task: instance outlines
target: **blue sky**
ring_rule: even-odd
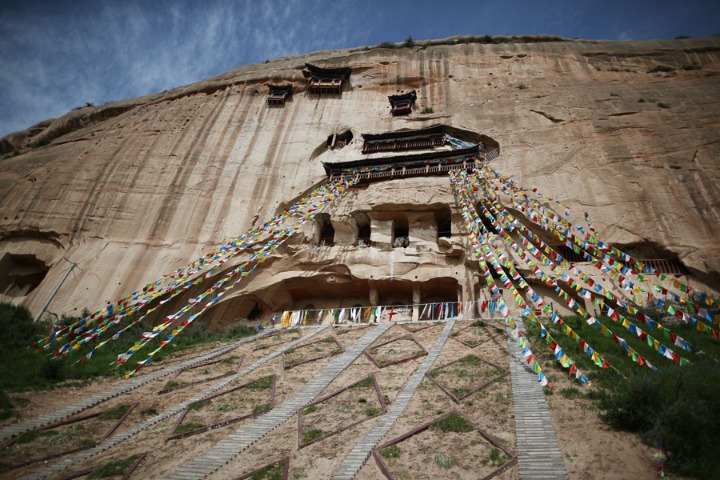
[[[135,0],[16,1],[4,0],[0,5],[0,136],[49,118],[58,117],[87,101],[95,104],[162,91],[220,74],[237,66],[282,56],[324,49],[353,47],[404,40],[409,36],[420,40],[459,35],[549,34],[586,39],[634,39],[673,38],[679,35],[702,36],[720,33],[720,1],[617,0],[477,0],[473,1],[437,0],[239,0],[235,1]]]

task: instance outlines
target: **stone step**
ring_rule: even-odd
[[[509,337],[508,342],[510,354],[510,368],[516,428],[516,447],[518,459],[519,476],[521,480],[560,480],[568,478],[561,451],[558,444],[556,434],[550,416],[544,393],[534,373],[524,366],[519,348],[513,339]],[[516,320],[521,330],[525,330],[521,320]]]

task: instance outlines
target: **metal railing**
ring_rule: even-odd
[[[274,315],[272,323],[276,325],[287,327],[308,324],[312,325],[319,324],[365,324],[387,322],[408,322],[414,320],[417,311],[417,321],[442,321],[451,318],[461,318],[467,320],[492,320],[503,321],[504,317],[500,314],[496,302],[486,302],[486,307],[482,312],[480,308],[481,301],[470,301],[468,302],[441,302],[399,305],[361,306],[327,308],[321,309],[313,308],[298,310],[285,310],[282,315]]]

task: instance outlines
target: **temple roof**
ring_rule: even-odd
[[[280,85],[268,84],[269,92],[271,94],[279,94],[277,95],[290,94],[290,96],[293,92],[293,84]]]
[[[366,142],[400,140],[431,136],[441,135],[445,134],[458,139],[475,144],[481,144],[488,149],[499,147],[498,142],[486,135],[456,127],[441,124],[419,129],[412,129],[400,130],[376,134],[362,134],[362,138]]]
[[[391,104],[398,102],[413,102],[417,99],[416,91],[414,90],[407,93],[397,95],[393,95],[387,96]]]
[[[325,77],[338,77],[343,80],[347,80],[351,73],[351,67],[328,68],[324,68],[320,67],[307,63],[306,63],[303,72],[304,77],[307,78],[314,76]]]
[[[378,166],[388,164],[399,164],[404,163],[409,164],[431,160],[436,160],[478,154],[480,149],[478,144],[470,147],[436,152],[429,152],[412,155],[405,155],[374,158],[366,158],[352,161],[340,162],[321,162],[328,176],[333,171],[349,168],[367,167]]]
[[[425,136],[440,135],[445,133],[445,125],[439,125],[420,129],[411,129],[388,132],[377,134],[362,134],[363,139],[368,142],[384,140],[394,140]]]

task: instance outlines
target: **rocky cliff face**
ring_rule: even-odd
[[[586,212],[607,241],[632,246],[641,258],[678,258],[693,276],[717,288],[720,283],[720,115],[720,37],[682,40],[634,42],[574,41],[488,45],[462,43],[408,48],[321,52],[242,67],[212,79],[152,96],[85,108],[6,137],[0,143],[6,157],[0,163],[0,266],[3,291],[38,312],[68,268],[64,258],[79,263],[50,307],[52,313],[71,312],[86,306],[93,310],[184,264],[218,244],[262,222],[325,178],[321,159],[353,160],[358,152],[350,146],[327,152],[327,137],[350,130],[356,143],[360,134],[445,124],[485,134],[499,142],[503,153],[491,163],[495,169],[566,203],[578,217]],[[348,197],[329,212],[336,229],[336,246],[316,250],[313,229],[287,247],[234,298],[220,304],[213,317],[244,318],[254,309],[264,312],[316,303],[340,292],[348,299],[370,296],[374,282],[392,280],[422,283],[439,278],[454,278],[467,297],[473,288],[472,274],[462,269],[462,243],[456,239],[460,226],[446,179],[436,178],[377,183]],[[351,66],[353,75],[341,96],[323,97],[308,95],[301,69],[306,61],[329,67]],[[417,247],[412,255],[392,250],[386,232],[398,211],[404,211]],[[417,109],[407,117],[391,117],[387,95],[413,89],[418,91]],[[296,94],[283,108],[267,108],[265,83],[292,83]],[[352,230],[359,222],[371,223],[376,246],[360,249],[353,245]],[[453,238],[440,245],[432,228],[439,215],[452,217]],[[410,295],[400,283],[386,289],[388,302],[393,295]],[[451,294],[452,285],[439,282],[426,288]]]

